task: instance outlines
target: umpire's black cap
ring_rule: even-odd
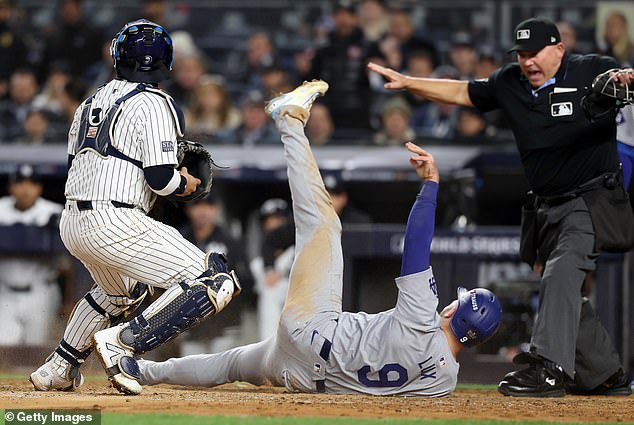
[[[513,47],[506,52],[509,53],[517,51],[538,51],[549,45],[557,45],[561,40],[560,34],[554,22],[545,18],[531,18],[519,23],[515,29],[514,37],[515,43]]]
[[[15,183],[19,182],[23,180],[30,180],[34,182],[40,182],[41,180],[36,171],[34,166],[30,164],[19,164],[15,170],[9,175],[9,183]]]

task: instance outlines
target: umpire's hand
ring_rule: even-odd
[[[432,155],[413,143],[408,142],[404,145],[409,151],[416,154],[410,157],[410,163],[417,173],[420,178],[424,180],[429,180],[439,183],[439,172]]]
[[[186,167],[182,167],[179,171],[181,175],[185,177],[187,181],[185,189],[183,193],[175,195],[180,197],[187,196],[194,192],[201,183],[201,180],[189,174]]]

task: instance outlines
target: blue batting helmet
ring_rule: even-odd
[[[450,325],[452,330],[457,338],[464,346],[471,347],[483,342],[493,335],[499,327],[502,317],[502,309],[499,301],[495,295],[489,290],[482,288],[477,288],[470,290],[463,288],[458,288],[458,306],[454,314],[451,319]]]
[[[171,37],[165,29],[159,25],[144,19],[130,22],[124,26],[112,41],[111,52],[114,62],[114,67],[119,77],[133,82],[152,83],[158,83],[168,78],[173,64],[173,45]]]

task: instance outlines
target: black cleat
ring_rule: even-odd
[[[498,385],[498,391],[505,396],[526,397],[562,397],[566,394],[565,385],[566,376],[560,366],[534,354],[528,353],[521,353],[513,359],[514,363],[519,364],[529,363],[529,367],[525,369],[508,373]]]
[[[579,395],[586,395],[590,396],[594,395],[605,396],[628,396],[632,394],[632,389],[628,378],[622,369],[620,369],[611,376],[602,384],[592,389],[583,389],[578,387],[573,383],[566,385],[566,391],[568,394]]]

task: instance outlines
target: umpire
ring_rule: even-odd
[[[501,109],[512,128],[528,181],[535,198],[523,208],[521,257],[541,273],[540,306],[533,333],[530,352],[518,355],[513,362],[528,365],[526,369],[508,373],[497,388],[503,395],[551,397],[563,396],[566,391],[585,394],[630,395],[631,391],[618,356],[606,331],[598,320],[589,302],[582,294],[582,286],[587,274],[594,270],[600,250],[627,250],[632,246],[633,218],[627,195],[623,188],[615,140],[616,104],[614,100],[595,99],[591,87],[593,79],[599,74],[619,66],[613,58],[594,55],[574,55],[566,52],[555,24],[547,19],[533,18],[520,23],[515,30],[513,51],[518,61],[499,68],[487,79],[467,82],[449,80],[412,78],[375,64],[369,64],[369,69],[386,77],[388,89],[405,89],[429,100],[475,107],[482,111]],[[605,112],[591,116],[585,111],[599,108]]]

